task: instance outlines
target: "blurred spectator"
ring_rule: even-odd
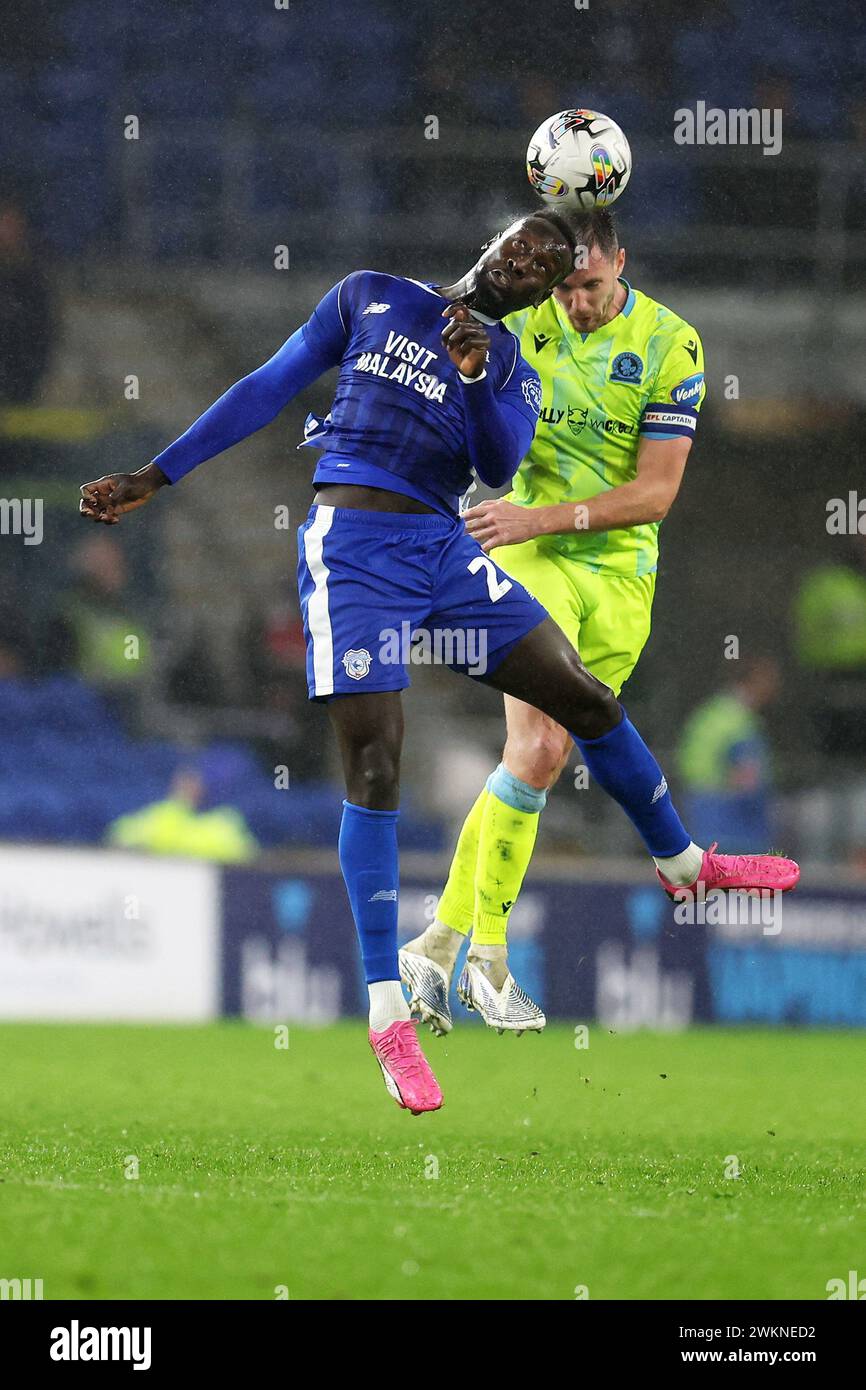
[[[50,626],[46,646],[51,653],[54,667],[74,671],[88,684],[110,699],[121,712],[129,714],[136,687],[148,670],[151,660],[151,640],[133,595],[129,593],[127,564],[123,548],[112,535],[101,531],[82,540],[72,553],[71,566],[75,576],[74,582]]]
[[[170,703],[216,708],[225,702],[225,691],[217,668],[214,662],[204,633],[193,623],[186,622],[187,630],[177,647],[176,654],[168,665],[165,676],[165,694]]]
[[[687,719],[678,751],[679,770],[688,790],[687,819],[698,842],[705,845],[717,839],[723,847],[735,852],[765,852],[772,841],[770,822],[771,774],[762,711],[776,699],[780,684],[779,666],[773,659],[762,657],[738,663],[730,689],[713,696],[698,707]]]
[[[182,768],[174,775],[167,799],[120,817],[109,826],[105,836],[109,844],[122,848],[141,850],[160,855],[175,855],[224,863],[239,863],[251,861],[259,853],[259,847],[242,814],[230,804],[219,804],[208,810],[201,809],[204,803],[220,798],[222,792],[223,770],[220,755],[209,754],[197,764]]]
[[[321,776],[324,723],[320,713],[307,696],[306,649],[302,622],[297,599],[282,592],[279,600],[264,614],[250,618],[244,625],[246,644],[244,665],[247,676],[246,702],[251,706],[279,716],[281,731],[278,738],[260,738],[255,741],[258,755],[265,766],[287,765],[293,780],[305,781]]]
[[[805,572],[793,604],[794,642],[798,660],[809,676],[804,688],[804,701],[811,714],[813,744],[824,755],[847,759],[866,755],[866,546],[866,536],[854,537],[848,562],[822,564]]]
[[[35,257],[24,210],[13,199],[0,197],[0,404],[15,404],[32,401],[49,360],[55,334],[54,314],[48,282]]]

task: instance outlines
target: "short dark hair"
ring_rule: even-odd
[[[543,221],[562,237],[569,250],[571,264],[568,272],[560,278],[559,283],[574,269],[575,258],[579,243],[574,229],[569,219],[557,210],[543,207],[523,214],[518,214],[509,222],[509,226],[528,221]],[[501,232],[488,239],[481,248],[484,252],[504,234]]]
[[[573,213],[570,220],[577,247],[584,247],[589,251],[595,249],[607,260],[614,259],[620,247],[617,228],[613,214],[608,208],[597,208]]]
[[[525,220],[544,221],[560,234],[568,247],[573,261],[578,244],[576,232],[569,219],[555,209],[542,208],[526,215]]]

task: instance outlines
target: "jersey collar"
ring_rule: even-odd
[[[472,317],[489,326],[494,326],[502,321],[488,316],[475,309],[470,309],[470,313]]]
[[[495,326],[502,321],[488,316],[475,309],[470,309],[469,311],[472,317],[489,326]],[[411,279],[413,277],[405,277],[405,278],[442,298],[441,291],[431,282],[423,282]]]

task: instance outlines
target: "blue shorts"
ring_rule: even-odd
[[[387,513],[314,505],[299,532],[298,580],[307,648],[307,674],[310,699],[368,691],[397,691],[409,686],[409,665],[443,664],[478,678],[490,673],[522,638],[547,617],[546,609],[515,580],[508,577],[467,533],[463,521],[435,514]]]

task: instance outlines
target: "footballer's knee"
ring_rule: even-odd
[[[399,805],[399,780],[403,725],[400,698],[377,694],[366,696],[356,696],[331,702],[329,713],[339,740],[348,800],[353,804],[369,810],[393,810]]]
[[[622,709],[613,691],[589,672],[581,663],[577,662],[573,674],[569,696],[569,719],[561,722],[566,723],[570,733],[582,739],[600,738],[618,725],[622,717]]]
[[[509,735],[502,758],[507,769],[522,780],[539,790],[548,789],[555,783],[572,744],[567,730],[544,719],[518,737]]]
[[[551,789],[554,786],[569,763],[574,745],[573,741],[570,735],[566,732],[565,734],[562,754],[553,775],[550,785]]]
[[[399,804],[399,752],[391,747],[383,739],[356,744],[351,750],[345,771],[348,799],[354,804],[367,809],[392,810]]]

